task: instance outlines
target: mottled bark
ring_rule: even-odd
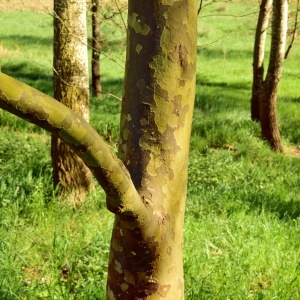
[[[60,138],[78,154],[85,163],[93,172],[96,178],[105,191],[107,198],[107,205],[110,211],[122,215],[124,219],[128,219],[133,220],[138,223],[147,220],[146,210],[133,184],[129,174],[124,165],[111,151],[110,147],[83,118],[67,107],[48,96],[14,79],[7,75],[0,73],[0,108],[4,109],[20,117],[45,129]]]
[[[101,84],[100,73],[100,55],[101,49],[100,28],[100,16],[99,18],[100,11],[100,7],[99,0],[93,0],[92,3],[92,9],[91,7],[92,13],[92,59],[91,63],[92,73],[92,82],[93,94],[98,97],[101,97],[102,88]]]
[[[282,151],[283,149],[276,117],[277,90],[282,73],[285,51],[288,15],[288,0],[279,0],[273,2],[272,38],[271,42],[271,46],[269,64],[266,78],[263,84],[262,95],[260,106],[260,118],[262,133],[262,138],[268,142],[274,151]]]
[[[129,3],[126,75],[121,117],[120,145],[119,152],[121,161],[113,155],[109,147],[84,119],[60,103],[4,74],[0,74],[0,107],[44,128],[65,141],[93,171],[95,176],[105,191],[108,209],[116,215],[112,235],[108,270],[107,299],[131,300],[136,299],[149,299],[181,300],[184,298],[182,246],[183,240],[183,225],[187,183],[187,174],[188,154],[195,90],[197,19],[197,0],[163,1],[159,2],[153,1],[143,2],[132,0]]]
[[[196,33],[197,1],[191,0],[167,1],[147,1],[142,3],[136,0],[129,0],[127,52],[125,83],[121,117],[121,138],[119,152],[122,160],[128,169],[134,184],[148,212],[148,220],[136,226],[117,215],[115,220],[111,244],[107,289],[107,299],[162,299],[179,300],[184,298],[182,254],[183,223],[186,193],[188,153],[195,89]]]
[[[69,0],[54,0],[54,98],[67,106],[87,120],[89,120],[89,94],[88,71],[87,40],[86,17],[86,0],[75,1]],[[71,193],[72,198],[77,205],[82,201],[86,194],[93,185],[92,176],[90,171],[72,149],[65,145],[58,137],[54,135],[51,142],[51,151],[53,170],[53,178],[55,186],[59,185],[64,193]]]
[[[269,21],[272,8],[272,0],[262,0],[260,7],[260,10],[256,30],[255,40],[254,44],[253,61],[253,80],[252,87],[251,110],[251,116],[252,120],[256,121],[260,121],[260,100],[262,84],[264,79],[264,61],[265,45]]]

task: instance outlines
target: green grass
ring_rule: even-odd
[[[217,2],[204,8],[199,19],[197,87],[189,167],[189,178],[185,225],[184,259],[186,299],[274,299],[287,300],[300,298],[300,244],[299,240],[300,228],[300,160],[295,155],[275,154],[260,140],[260,126],[250,120],[250,104],[252,72],[252,47],[257,14],[248,14],[258,10],[257,2]],[[52,187],[49,143],[50,137],[46,132],[1,110],[0,113],[0,299],[104,299],[110,232],[114,217],[105,209],[105,196],[99,187],[80,208],[74,209],[57,200],[57,195]],[[51,95],[52,91],[51,51],[52,29],[52,20],[50,15],[16,11],[12,12],[1,12],[0,51],[0,64],[3,71]],[[298,39],[285,63],[283,77],[280,84],[278,102],[278,118],[284,144],[291,149],[297,149],[300,144],[298,73],[300,66]],[[120,19],[109,20],[102,23],[102,34],[106,39],[101,59],[103,87],[105,92],[121,97],[125,58],[124,37]],[[112,143],[114,150],[118,140],[120,102],[105,94],[102,99],[91,98],[91,124]]]

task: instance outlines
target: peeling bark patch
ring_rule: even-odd
[[[162,88],[159,84],[156,84],[155,87],[155,93],[160,96],[165,100],[168,101],[169,99],[168,92],[167,90]]]
[[[178,127],[184,126],[184,122],[186,118],[186,114],[188,113],[189,109],[189,105],[186,105],[182,107],[181,100],[182,102],[182,96],[180,95],[176,95],[172,101],[172,102],[174,105],[173,114],[175,114],[178,118]]]
[[[170,180],[174,180],[174,172],[172,168],[172,162],[174,161],[176,153],[181,150],[180,146],[177,143],[174,133],[178,128],[173,128],[166,125],[165,131],[162,134],[157,127],[156,129],[152,128],[151,130],[146,128],[144,132],[139,141],[139,145],[143,151],[148,151],[148,157],[145,161],[145,165],[147,170],[148,175],[155,177],[159,175],[160,178],[162,174],[167,174]],[[154,123],[149,119],[150,124]],[[184,119],[184,114],[180,117]],[[178,126],[183,125],[179,124]],[[169,154],[172,153],[172,155]]]
[[[147,119],[143,118],[140,120],[140,122],[141,126],[145,126],[149,124],[148,123]]]
[[[112,243],[111,245],[115,251],[123,252],[121,251],[123,251],[123,247],[119,244],[115,243]]]
[[[36,118],[40,120],[46,120],[49,118],[49,114],[44,111],[43,107],[42,107],[37,104],[36,104],[33,110],[31,112],[28,108],[28,113]],[[31,96],[29,96],[25,93],[22,93],[20,98],[19,100],[20,104],[24,104],[25,108],[26,106],[27,99]],[[34,94],[33,92],[33,96],[35,96]]]
[[[141,44],[137,44],[136,47],[136,52],[139,54],[142,49],[143,48]]]
[[[146,88],[146,84],[144,80],[145,79],[139,79],[136,83],[137,86],[139,90],[141,95],[143,94]]]
[[[156,215],[158,218],[158,223],[161,225],[165,225],[166,223],[166,222],[170,221],[170,217],[169,214],[165,214],[165,213],[158,211],[160,212],[157,212],[153,211],[153,215]]]
[[[124,277],[124,281],[130,284],[135,285],[135,280],[133,274],[127,270],[124,271],[125,276]]]
[[[186,82],[185,80],[180,80],[182,79],[178,80],[178,82],[180,87],[184,87]]]
[[[137,296],[141,297],[145,297],[153,294],[157,292],[159,287],[158,283],[154,280],[150,280],[141,284],[137,292]]]
[[[65,130],[70,129],[74,122],[74,118],[71,117],[73,116],[67,115],[63,121],[61,123],[62,128]]]
[[[107,296],[108,300],[116,300],[116,296],[115,298],[113,291],[108,287],[107,292]]]
[[[170,283],[169,285],[164,285],[159,288],[158,293],[160,295],[163,297],[166,297],[171,287]]]
[[[171,255],[172,254],[172,250],[171,246],[168,246],[167,251],[168,255]]]
[[[171,61],[175,63],[179,63],[180,67],[184,69],[187,64],[187,62],[188,50],[181,44],[175,44],[174,49],[172,52],[170,52],[168,57]]]
[[[129,286],[130,285],[126,283],[122,283],[121,286],[122,291],[125,292],[128,290]]]
[[[144,35],[148,35],[151,30],[150,26],[146,24],[145,23],[145,18],[142,16],[140,16],[135,12],[131,14],[128,20],[128,25],[132,28],[133,28],[135,32]]]
[[[122,271],[121,263],[115,260],[115,270],[120,274],[124,273]]]

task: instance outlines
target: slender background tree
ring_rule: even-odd
[[[296,5],[294,21],[293,28],[292,27],[289,31],[288,29],[288,34],[291,34],[291,40],[289,44],[285,53],[285,59],[287,59],[296,39],[297,35],[298,27],[298,16],[300,8],[300,0],[297,0],[297,4]]]
[[[89,121],[89,89],[88,66],[87,41],[86,10],[86,0],[80,0],[76,1],[68,0],[54,0],[54,67],[54,98],[64,104]],[[92,175],[90,171],[83,162],[58,136],[53,134],[51,144],[51,151],[53,170],[53,178],[55,186],[59,186],[62,190],[63,194],[67,194],[71,193],[70,198],[76,204],[80,204],[85,196],[93,185]]]
[[[91,8],[92,14],[92,59],[91,63],[92,77],[92,82],[93,94],[98,97],[101,97],[102,88],[101,84],[100,65],[101,41],[100,34],[100,7],[99,0],[92,0],[92,4]]]
[[[288,20],[288,0],[279,0],[277,1],[273,1],[272,35],[269,63],[267,74],[262,86],[261,92],[260,111],[260,119],[262,134],[262,138],[268,142],[273,150],[278,151],[282,151],[283,149],[276,117],[276,113],[277,91],[281,76],[282,76],[283,63],[285,54],[286,40]]]
[[[273,0],[262,0],[260,5],[260,9],[258,19],[256,30],[254,46],[253,57],[253,80],[252,87],[251,110],[251,116],[252,120],[256,121],[260,121],[260,102],[261,90],[264,79],[264,67],[265,47],[268,27],[272,9],[272,4]]]

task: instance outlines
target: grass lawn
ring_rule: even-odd
[[[195,109],[190,152],[188,195],[186,210],[184,251],[185,289],[186,300],[199,299],[277,299],[281,300],[300,299],[300,192],[300,161],[298,155],[300,144],[300,98],[299,93],[300,45],[297,39],[284,66],[284,71],[278,94],[278,115],[280,130],[287,153],[275,154],[260,140],[260,126],[250,120],[250,106],[252,71],[252,52],[258,5],[256,1],[214,2],[204,7],[199,18],[197,82]],[[86,200],[82,207],[75,209],[60,201],[52,187],[49,135],[43,130],[0,110],[0,299],[105,299],[105,287],[110,234],[114,216],[106,210],[104,193],[100,188]],[[52,96],[52,17],[47,12],[15,11],[0,11],[0,64],[2,71]],[[116,149],[118,139],[120,102],[109,94],[121,97],[125,55],[124,31],[120,17],[111,17],[102,23],[102,36],[105,40],[101,58],[102,82],[105,95],[100,99],[91,97],[91,124],[111,142],[112,149]],[[106,17],[113,15],[109,8],[105,8]]]

